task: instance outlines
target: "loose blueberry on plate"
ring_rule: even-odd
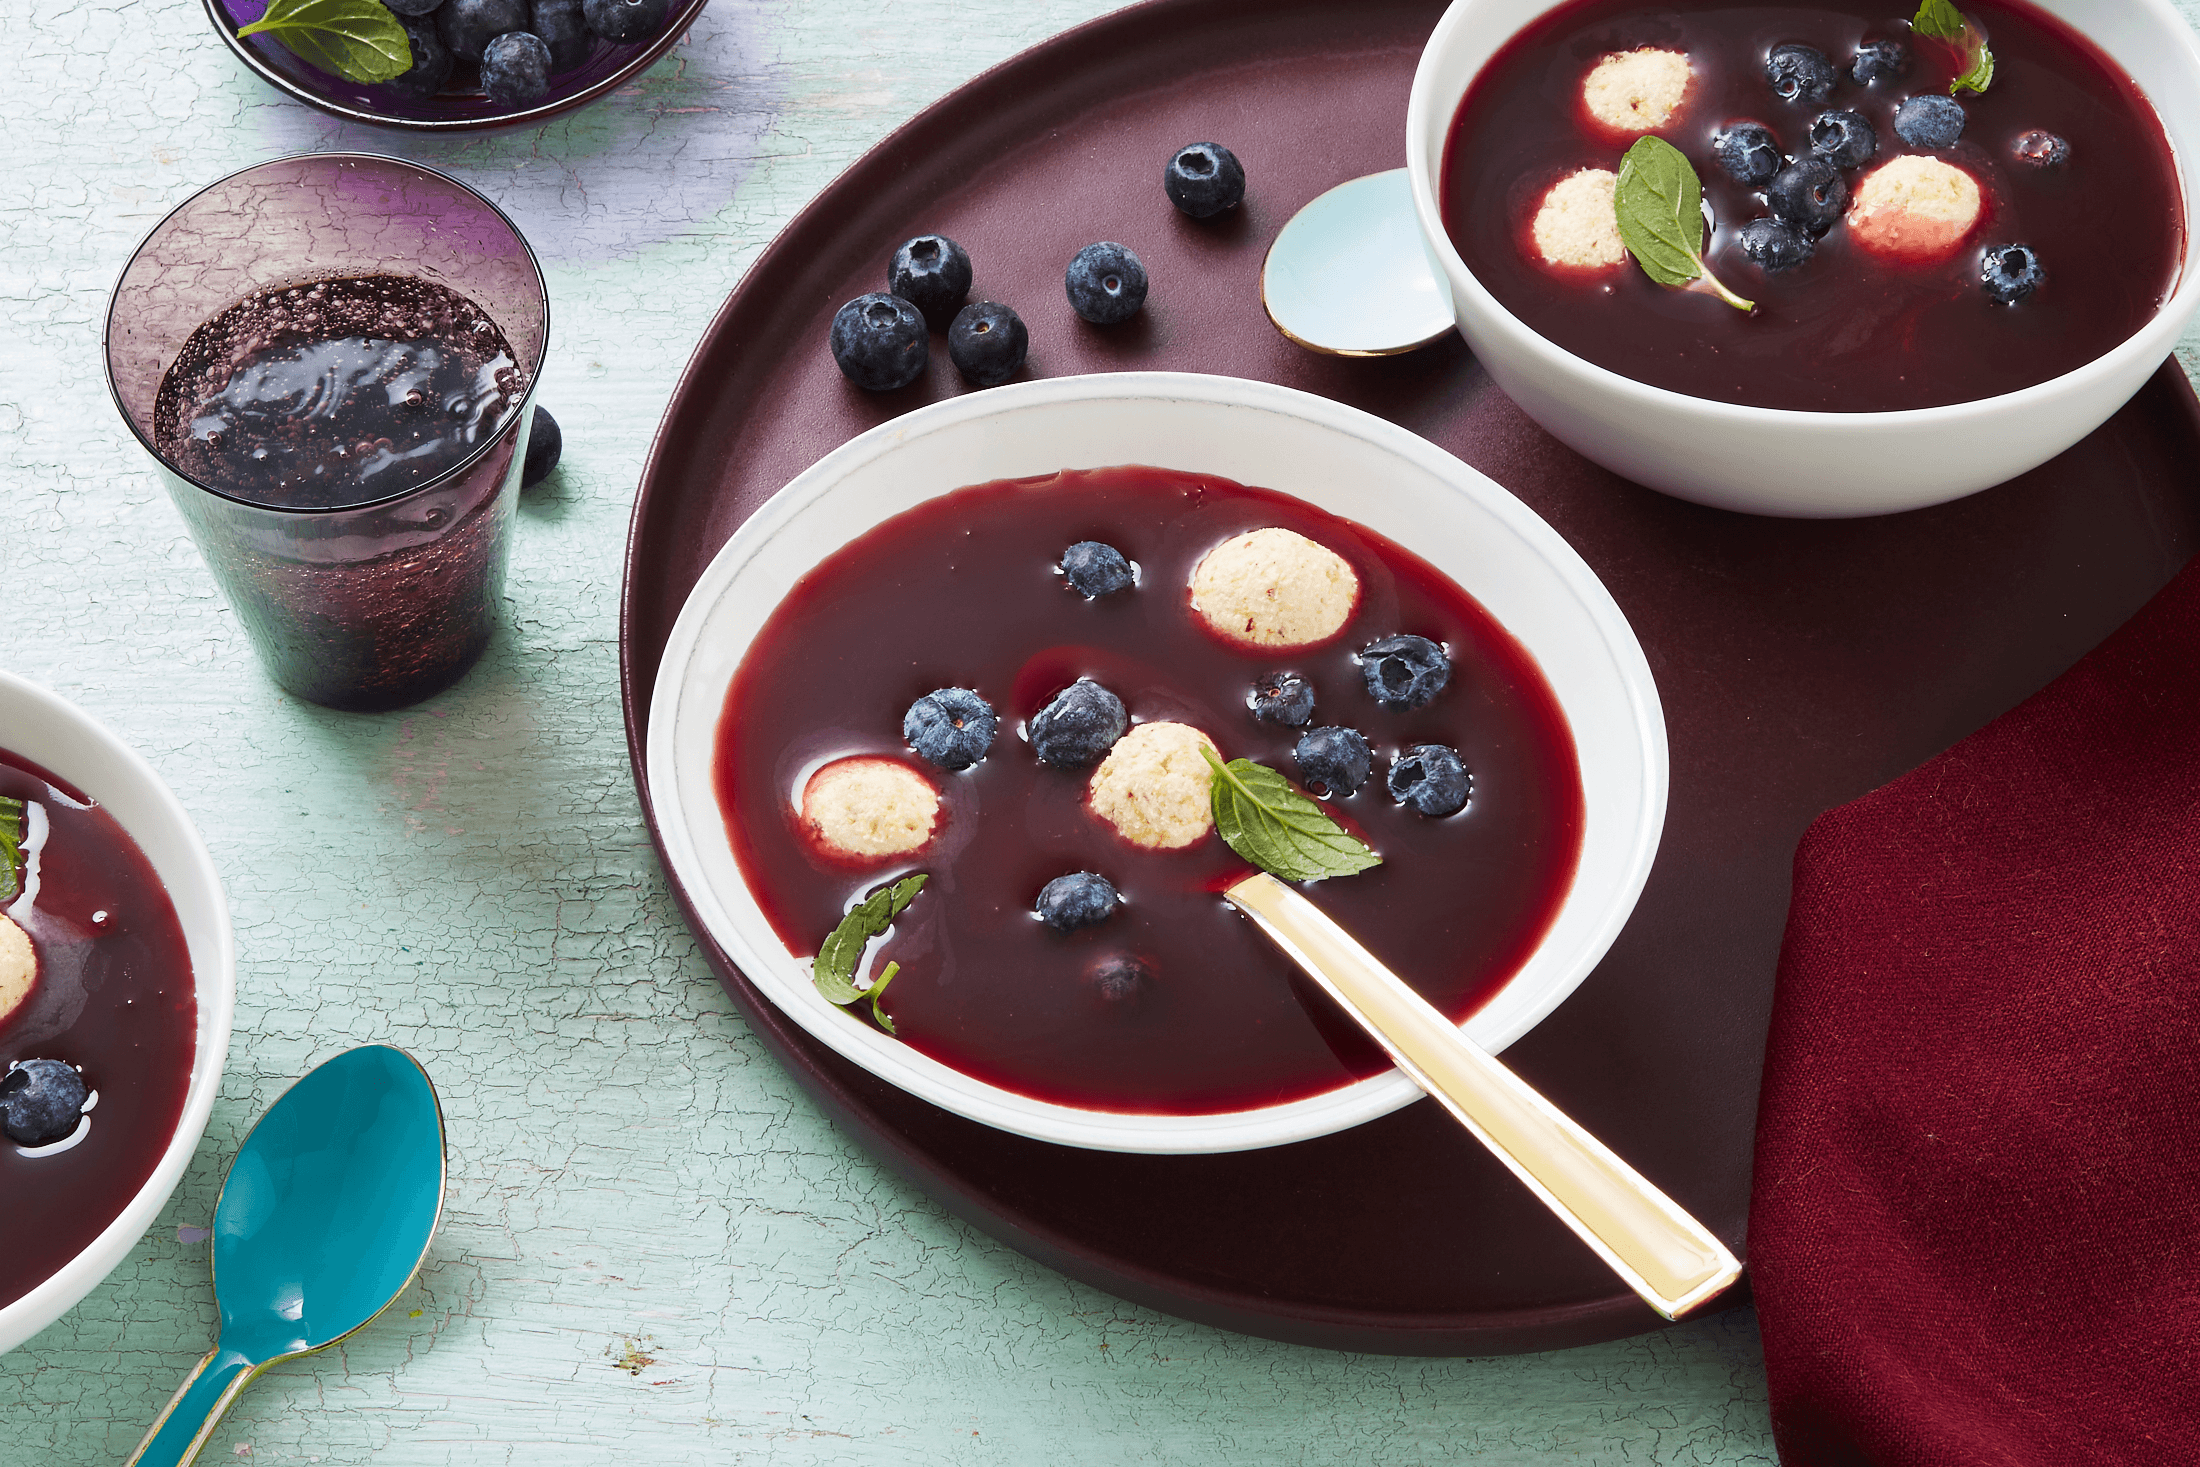
[[[870,391],[889,391],[908,385],[924,373],[928,359],[929,337],[923,317],[915,305],[897,296],[884,293],[870,293],[844,304],[836,314],[830,332],[830,350],[843,373],[858,386]]]
[[[1867,85],[1897,79],[1908,70],[1909,50],[1901,41],[1882,39],[1860,42],[1851,65],[1850,74],[1857,83]]]
[[[1085,976],[1099,998],[1112,1005],[1134,1005],[1142,1001],[1150,989],[1155,976],[1152,964],[1138,955],[1112,952],[1097,959],[1086,967]]]
[[[1869,161],[1877,152],[1876,134],[1869,120],[1862,114],[1852,110],[1840,109],[1822,113],[1812,124],[1808,135],[1811,152],[1839,168],[1853,168]]]
[[[1899,137],[1913,148],[1938,149],[1952,147],[1960,137],[1967,119],[1963,107],[1949,96],[1934,93],[1908,98],[1897,108],[1893,125]]]
[[[1760,218],[1744,224],[1738,232],[1739,243],[1748,258],[1769,273],[1794,268],[1810,260],[1816,245],[1809,235],[1782,220],[1771,218]]]
[[[1081,318],[1096,325],[1116,325],[1138,314],[1148,293],[1148,277],[1142,264],[1134,253],[1119,243],[1104,241],[1085,246],[1073,259],[1065,273],[1065,288],[1071,305]]]
[[[1996,303],[2012,304],[2027,297],[2045,281],[2045,273],[2036,251],[2022,243],[1990,247],[1983,253],[1981,273],[1982,283],[1989,298]]]
[[[1294,761],[1302,782],[1311,788],[1338,797],[1350,796],[1365,782],[1372,769],[1372,751],[1366,739],[1357,730],[1347,727],[1325,727],[1312,730],[1300,738],[1294,750]]]
[[[2023,134],[2016,140],[2013,150],[2016,161],[2027,166],[2040,169],[2058,167],[2066,163],[2070,156],[2070,144],[2060,136],[2043,130],[2031,130]]]
[[[437,14],[437,23],[443,44],[454,56],[479,64],[489,42],[505,33],[525,30],[529,18],[524,0],[449,0]]]
[[[1063,769],[1085,768],[1098,762],[1128,729],[1128,718],[1122,702],[1112,692],[1088,679],[1080,679],[1056,695],[1029,723],[1028,734],[1035,753],[1045,763]]]
[[[594,38],[587,28],[581,0],[531,0],[531,22],[528,29],[541,38],[549,50],[552,74],[568,72],[586,62],[593,49]]]
[[[1809,46],[1789,43],[1776,46],[1769,52],[1765,65],[1766,78],[1775,96],[1787,102],[1821,103],[1830,93],[1838,76],[1831,61],[1821,52]]]
[[[887,278],[889,292],[915,304],[933,329],[946,331],[966,302],[974,277],[972,259],[960,244],[944,236],[926,235],[912,238],[897,248],[890,262]]]
[[[1172,203],[1181,212],[1195,219],[1208,219],[1238,206],[1245,192],[1245,172],[1232,150],[1217,143],[1204,142],[1187,145],[1173,154],[1164,170],[1164,189]]]
[[[0,1078],[0,1130],[19,1145],[30,1147],[47,1145],[67,1137],[77,1128],[88,1090],[81,1075],[72,1067],[58,1060],[35,1058],[20,1062]]]
[[[945,687],[916,700],[905,714],[903,736],[920,756],[945,770],[956,771],[971,767],[986,756],[997,730],[997,717],[992,706],[972,690]]]
[[[1452,666],[1441,645],[1419,635],[1401,634],[1382,639],[1362,649],[1359,656],[1368,693],[1385,707],[1395,710],[1415,709],[1424,706],[1448,684]]]
[[[543,481],[556,467],[562,455],[562,433],[554,418],[539,405],[534,408],[530,424],[528,446],[523,465],[521,489],[531,488]]]
[[[1065,550],[1060,563],[1064,575],[1073,589],[1087,598],[1097,598],[1131,588],[1135,582],[1135,573],[1128,559],[1116,548],[1103,542],[1087,540],[1074,543]]]
[[[412,68],[385,84],[404,95],[422,98],[435,95],[447,82],[455,64],[454,58],[443,42],[437,22],[433,16],[414,18],[400,16],[400,22],[406,34],[412,60]]]
[[[1815,239],[1826,233],[1841,216],[1848,200],[1848,189],[1838,169],[1824,159],[1813,157],[1798,160],[1782,170],[1766,188],[1767,203],[1775,217]]]
[[[538,99],[548,91],[551,59],[548,47],[538,36],[526,31],[513,31],[497,36],[489,42],[483,54],[480,76],[484,92],[492,100],[509,105],[523,105]]]
[[[1036,905],[1037,915],[1049,927],[1062,933],[1099,924],[1112,915],[1118,902],[1117,891],[1106,878],[1092,872],[1077,872],[1053,879],[1040,892]]]
[[[1472,780],[1455,750],[1440,745],[1426,744],[1408,748],[1392,764],[1386,780],[1392,798],[1426,816],[1441,818],[1464,809],[1471,795]]]
[[[583,0],[584,16],[590,29],[602,39],[616,43],[630,43],[647,39],[663,28],[671,0]]]
[[[1302,727],[1310,720],[1315,702],[1315,690],[1310,681],[1295,673],[1275,672],[1260,675],[1253,683],[1248,705],[1256,719],[1292,727]]]
[[[949,358],[964,378],[976,386],[989,387],[1008,381],[1025,364],[1030,339],[1025,324],[1013,309],[997,302],[978,302],[964,306],[953,319],[947,333]]]
[[[1718,163],[1736,182],[1750,188],[1758,188],[1769,182],[1782,166],[1784,159],[1776,137],[1769,128],[1755,122],[1741,122],[1725,128],[1714,141],[1714,154]]]

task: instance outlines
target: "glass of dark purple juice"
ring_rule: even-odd
[[[121,414],[154,457],[189,530],[276,682],[297,696],[332,707],[365,712],[406,706],[452,685],[482,653],[495,623],[535,388],[548,336],[547,290],[536,258],[515,227],[493,204],[453,178],[396,158],[335,152],[278,159],[229,176],[186,201],[154,228],[126,267],[110,302],[105,345],[110,385]]]

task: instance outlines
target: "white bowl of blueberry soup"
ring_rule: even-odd
[[[1132,373],[1023,382],[934,403],[855,438],[803,473],[738,530],[697,583],[669,640],[651,707],[645,766],[667,861],[703,928],[761,993],[834,1050],[914,1094],[979,1122],[1060,1144],[1155,1153],[1225,1152],[1323,1135],[1388,1113],[1420,1093],[1221,894],[1255,866],[1294,881],[1482,1044],[1502,1050],[1560,1003],[1599,961],[1633,908],[1657,846],[1668,787],[1663,715],[1643,653],[1617,606],[1580,557],[1517,499],[1425,440],[1355,409],[1270,384],[1187,374]]]
[[[2167,0],[1926,0],[1913,13],[1888,0],[1817,0],[1773,6],[1704,0],[1677,8],[1617,0],[1457,0],[1430,36],[1408,102],[1408,165],[1423,241],[1450,286],[1460,330],[1495,381],[1544,427],[1587,457],[1646,485],[1706,504],[1761,513],[1826,517],[1886,513],[1958,498],[2020,474],[2076,443],[2119,408],[2163,361],[2200,304],[2200,276],[2187,259],[2200,214],[2200,42]]]
[[[0,671],[0,1197],[0,1352],[23,1343],[79,1301],[117,1265],[151,1226],[193,1158],[219,1085],[234,1009],[234,946],[224,893],[206,849],[180,805],[147,763],[76,706],[28,681]]]

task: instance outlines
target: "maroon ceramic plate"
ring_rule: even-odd
[[[1149,366],[1264,378],[1362,406],[1432,438],[1525,499],[1584,554],[1634,623],[1661,687],[1672,743],[1672,796],[1661,854],[1634,917],[1605,961],[1568,1002],[1507,1053],[1508,1062],[1738,1248],[1743,1238],[1761,1052],[1796,840],[1811,817],[1912,767],[2037,689],[2116,627],[2200,546],[2200,405],[2173,363],[2094,437],[2025,479],[1947,506],[1876,521],[1772,521],[1701,508],[1627,484],[1564,450],[1499,394],[1456,338],[1404,358],[1315,357],[1268,325],[1256,286],[1267,241],[1298,206],[1344,179],[1402,164],[1405,99],[1420,46],[1443,7],[1420,0],[1155,0],[1062,35],[983,76],[909,123],[830,186],[760,258],[702,340],[662,424],[635,505],[623,601],[622,690],[636,774],[659,655],[690,586],[737,525],[798,471],[856,432],[962,387],[936,338],[929,375],[901,393],[867,397],[840,378],[824,344],[837,305],[882,283],[893,246],[919,231],[946,232],[974,254],[978,296],[1013,304],[1030,324],[1034,376]],[[1238,1330],[1342,1349],[1473,1355],[1583,1343],[1655,1328],[1660,1321],[1430,1102],[1340,1135],[1274,1150],[1186,1159],[1053,1148],[967,1123],[873,1079],[808,1039],[705,942],[704,949],[752,1025],[823,1107],[879,1157],[979,1227],[1069,1274],[1154,1308]],[[1130,244],[1154,282],[1145,316],[1114,332],[1085,327],[1068,310],[1061,273],[1077,248],[1099,238]],[[1171,151],[1196,139],[1229,144],[1250,174],[1248,204],[1214,226],[1177,217],[1159,185]]]
[[[229,49],[258,77],[285,94],[340,118],[416,132],[450,132],[484,130],[540,122],[606,95],[645,70],[677,43],[702,11],[708,0],[682,0],[673,7],[664,30],[647,41],[621,46],[597,40],[583,65],[552,77],[549,93],[530,105],[514,108],[492,100],[480,90],[474,65],[460,60],[447,90],[426,99],[407,96],[386,86],[358,84],[312,67],[271,35],[262,34],[240,40],[236,32],[264,15],[269,0],[203,0],[210,21]]]

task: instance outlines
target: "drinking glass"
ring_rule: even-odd
[[[154,228],[126,266],[110,301],[104,346],[110,388],[124,418],[150,453],[195,542],[277,683],[299,697],[342,710],[374,711],[412,704],[455,683],[478,658],[494,628],[535,393],[548,334],[547,289],[537,260],[511,221],[489,201],[449,176],[401,159],[360,153],[327,153],[279,158],[224,178],[180,205]],[[441,285],[479,306],[508,342],[522,382],[516,408],[462,461],[432,479],[381,498],[314,509],[254,503],[194,478],[161,452],[154,408],[163,379],[196,329],[250,295],[326,281],[385,275],[411,277]]]

